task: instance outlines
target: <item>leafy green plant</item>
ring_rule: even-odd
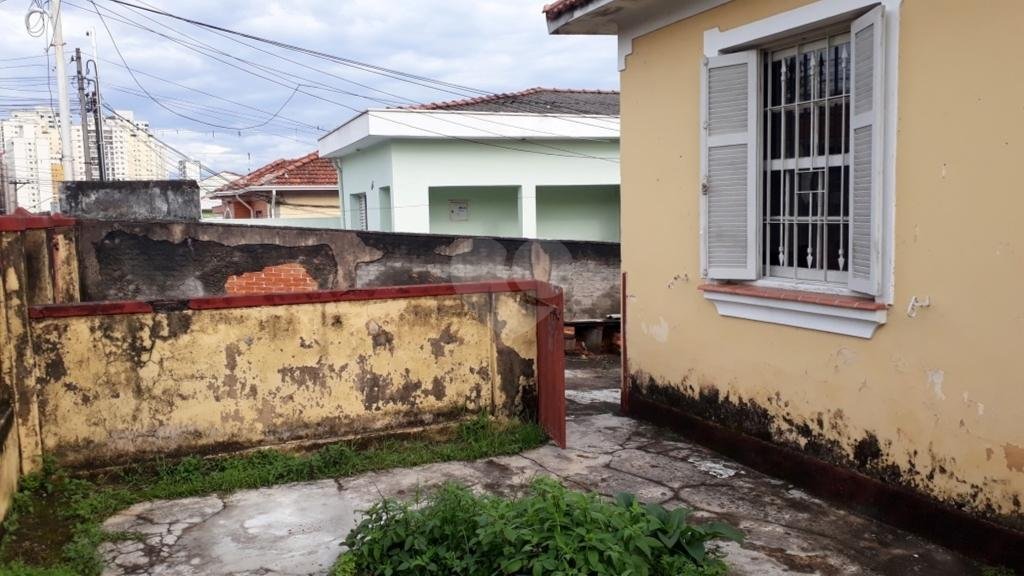
[[[23,478],[11,512],[4,521],[4,536],[0,548],[0,576],[96,576],[102,572],[102,562],[97,550],[102,541],[128,539],[126,534],[111,535],[101,531],[100,524],[110,515],[137,502],[158,499],[171,499],[317,479],[343,477],[370,471],[413,466],[439,461],[471,460],[497,455],[518,453],[543,444],[548,438],[536,424],[500,421],[481,416],[458,426],[452,434],[436,438],[386,438],[360,444],[342,443],[329,445],[311,453],[301,454],[264,450],[238,456],[205,459],[196,457],[127,468],[104,477],[87,480],[73,477],[48,460],[41,471]]]
[[[448,484],[429,497],[407,502],[384,499],[372,506],[359,526],[351,532],[344,544],[349,548],[335,567],[334,576],[389,576],[435,574],[447,576],[509,575],[652,576],[720,576],[726,574],[726,566],[706,545],[714,539],[742,540],[742,533],[723,523],[690,524],[688,510],[639,503],[633,495],[621,494],[611,503],[593,494],[570,491],[552,479],[535,479],[523,497],[514,499],[475,494],[460,485]]]

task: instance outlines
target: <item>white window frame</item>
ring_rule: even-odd
[[[884,99],[885,115],[883,120],[884,138],[882,193],[881,289],[874,301],[890,305],[894,304],[895,172],[895,160],[897,131],[899,27],[901,0],[821,0],[725,31],[715,28],[704,32],[704,56],[709,58],[770,44],[786,37],[825,28],[844,21],[850,21],[877,6],[884,6]],[[814,306],[813,314],[800,317],[786,313],[786,307],[768,298],[746,298],[742,306],[737,307],[735,302],[729,302],[729,314],[723,314],[724,297],[706,291],[705,298],[714,301],[722,314],[868,338],[873,334],[876,327],[885,322],[885,311],[865,312],[852,318],[848,309],[843,309],[841,321],[831,330],[827,322],[807,321],[812,315],[840,318],[839,310],[826,306]],[[864,296],[843,286],[762,277],[747,283],[755,286],[854,296]]]
[[[704,56],[711,57],[771,43],[786,37],[850,20],[878,5],[885,6],[885,53],[884,104],[886,112],[884,120],[883,188],[882,255],[882,288],[875,301],[894,305],[894,261],[893,246],[895,234],[895,162],[898,109],[899,19],[902,0],[820,0],[810,4],[724,31],[714,28],[704,31]],[[847,288],[812,282],[788,281],[764,278],[752,282],[756,285],[847,295],[859,295]]]

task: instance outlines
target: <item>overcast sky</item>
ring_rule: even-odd
[[[138,118],[148,120],[158,137],[213,168],[243,172],[279,157],[296,157],[316,148],[317,128],[330,130],[364,108],[384,106],[391,102],[448,100],[459,96],[246,40],[259,48],[253,49],[213,32],[102,0],[95,0],[126,62],[136,73],[137,81],[175,114],[146,97],[124,68],[107,32],[88,0],[63,0],[65,45],[91,52],[87,29],[96,30],[104,102],[118,109],[133,110]],[[618,83],[613,37],[548,36],[541,8],[545,0],[128,0],[197,20],[379,66],[492,92],[514,91],[534,86],[617,89]],[[30,37],[23,21],[31,0],[0,0],[0,117],[15,105],[50,101],[46,83],[45,39]],[[158,35],[154,31],[192,44],[206,44],[225,64]],[[222,101],[163,81],[172,81],[227,99]],[[259,51],[265,50],[316,69],[315,71]],[[255,129],[269,118],[284,104],[281,116]]]

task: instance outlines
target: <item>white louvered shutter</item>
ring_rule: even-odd
[[[883,136],[884,102],[883,79],[884,48],[883,7],[879,6],[853,22],[851,29],[852,75],[851,94],[851,134],[850,195],[849,286],[851,290],[878,296],[881,291],[884,143]]]
[[[367,198],[365,194],[359,194],[357,197],[358,223],[358,230],[368,230],[368,221]]]
[[[757,106],[757,50],[708,58],[706,62],[702,85],[703,138],[702,155],[702,225],[703,263],[706,277],[712,279],[751,280],[757,278]]]

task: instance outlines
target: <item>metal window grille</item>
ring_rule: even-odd
[[[762,257],[763,277],[842,284],[847,282],[849,250],[850,73],[851,69],[849,33],[831,35],[763,52],[762,70],[763,104]]]

